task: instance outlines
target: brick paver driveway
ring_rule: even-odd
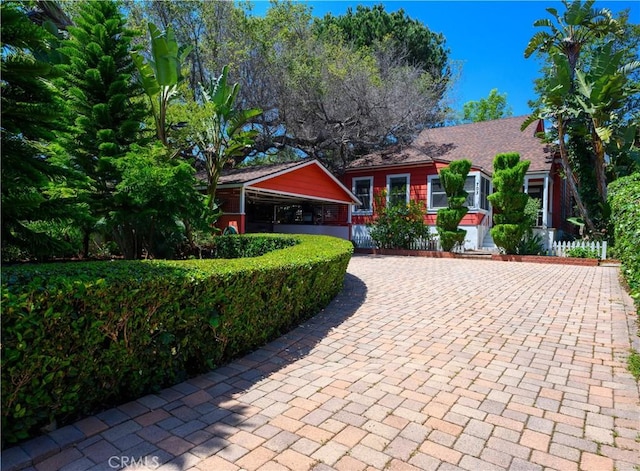
[[[350,265],[345,290],[325,311],[301,327],[259,351],[214,372],[61,429],[51,435],[3,453],[4,470],[33,458],[37,470],[121,469],[128,464],[138,469],[187,470],[430,470],[633,470],[640,462],[640,416],[638,386],[625,368],[634,316],[632,302],[618,284],[618,269],[466,260],[355,256]]]

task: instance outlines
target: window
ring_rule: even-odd
[[[439,178],[436,177],[431,179],[429,183],[430,191],[430,201],[429,208],[442,208],[447,207],[447,197],[444,189]]]
[[[373,208],[372,207],[373,179],[372,177],[365,177],[361,178],[353,178],[353,194],[360,200],[362,204],[355,207],[355,211],[364,213],[367,212],[372,212]]]
[[[389,175],[387,178],[387,203],[391,206],[399,204],[407,205],[409,201],[409,175]]]
[[[480,196],[480,208],[488,211],[490,208],[489,204],[488,197],[491,193],[491,183],[489,179],[483,176],[480,176],[481,183]]]
[[[468,194],[465,205],[469,208],[489,210],[489,203],[487,198],[490,193],[490,181],[479,173],[475,172],[467,176],[464,187]],[[428,185],[429,189],[428,198],[428,205],[429,209],[437,209],[447,207],[447,199],[446,194],[439,177],[435,175],[428,177]]]
[[[475,201],[476,187],[476,175],[468,175],[465,181],[464,190],[468,192],[467,198],[464,204],[466,206],[469,208],[473,208],[476,207]]]

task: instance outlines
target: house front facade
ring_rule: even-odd
[[[466,231],[465,250],[494,249],[489,231],[493,224],[493,213],[488,198],[492,191],[493,159],[497,153],[518,152],[522,160],[529,160],[531,164],[525,178],[523,191],[532,197],[540,200],[540,209],[535,231],[541,233],[545,247],[560,235],[570,208],[565,207],[567,197],[559,162],[555,159],[553,149],[538,138],[537,134],[543,131],[543,123],[539,122],[520,132],[520,127],[527,117],[522,116],[462,125],[424,130],[409,146],[397,146],[359,158],[349,165],[342,177],[343,182],[361,202],[352,208],[351,229],[352,238],[358,247],[371,247],[368,224],[375,220],[376,201],[383,193],[388,203],[416,201],[424,203],[427,210],[425,221],[435,234],[437,210],[446,206],[446,195],[440,181],[438,171],[454,160],[467,159],[473,163],[465,184],[465,189],[468,193],[467,204],[469,211],[459,226]]]

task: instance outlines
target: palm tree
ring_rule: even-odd
[[[571,3],[567,0],[562,1],[566,9],[562,17],[554,7],[545,9],[555,18],[555,23],[549,19],[540,19],[534,22],[534,27],[547,27],[550,31],[537,31],[529,42],[525,51],[525,58],[530,57],[536,51],[548,54],[555,50],[563,54],[569,60],[570,78],[573,83],[582,48],[596,39],[604,37],[610,34],[620,35],[625,34],[620,24],[612,16],[611,11],[605,8],[601,9],[592,8],[596,0],[588,0],[583,4],[580,0],[576,0]]]
[[[619,22],[615,20],[608,9],[593,9],[594,0],[588,0],[584,3],[580,0],[569,1],[563,0],[565,11],[561,16],[555,8],[546,8],[554,19],[541,19],[534,22],[534,26],[548,28],[548,31],[537,31],[527,45],[524,55],[527,59],[535,52],[547,54],[552,64],[552,72],[545,82],[541,107],[535,110],[522,126],[522,130],[537,119],[546,117],[554,120],[557,126],[560,155],[571,193],[577,204],[580,213],[589,231],[595,231],[595,226],[590,218],[586,207],[579,193],[576,178],[570,163],[565,143],[567,125],[571,118],[578,115],[579,111],[575,105],[576,71],[580,64],[580,56],[585,46],[609,35],[621,36],[624,32]],[[606,183],[604,158],[597,154],[596,167],[597,181]],[[600,183],[598,187],[601,198],[606,199],[606,189],[602,191]]]

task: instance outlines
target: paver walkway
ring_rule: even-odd
[[[123,468],[173,470],[394,470],[559,470],[630,471],[640,464],[640,414],[638,385],[626,369],[626,358],[635,326],[632,301],[619,285],[617,268],[589,267],[443,259],[355,256],[350,263],[345,290],[326,310],[291,333],[240,360],[211,373],[90,418],[3,453],[2,469],[16,468],[35,457],[35,470],[110,470]]]

